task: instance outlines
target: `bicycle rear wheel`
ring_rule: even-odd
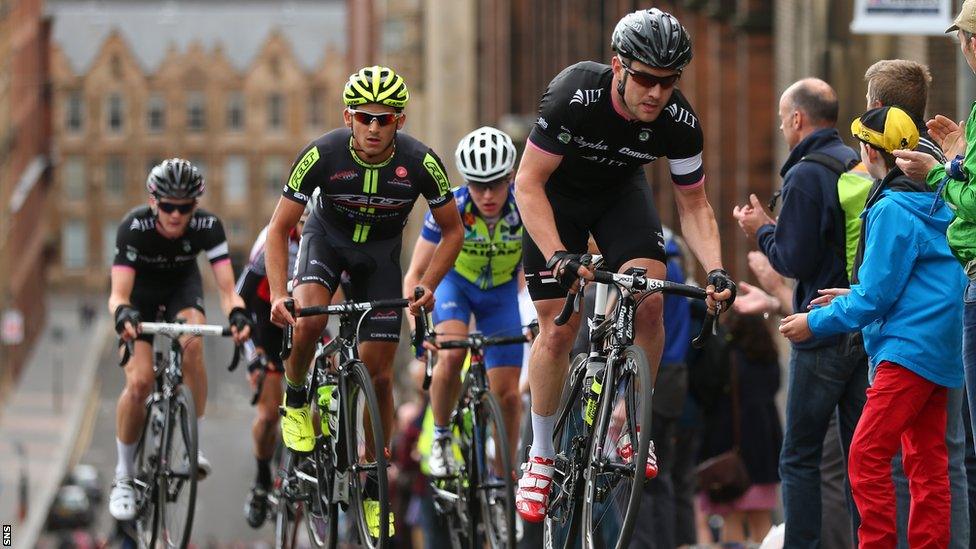
[[[549,549],[575,549],[579,543],[579,521],[577,509],[583,490],[583,471],[589,444],[589,430],[583,419],[583,392],[587,355],[579,354],[573,360],[564,384],[553,437],[556,452],[555,469],[547,516],[544,522],[544,548]]]
[[[198,469],[198,446],[197,419],[192,395],[188,387],[180,385],[175,395],[168,403],[168,415],[163,456],[161,462],[161,474],[159,478],[158,499],[160,531],[158,540],[167,548],[184,548],[189,543],[194,515]]]
[[[582,511],[583,547],[627,547],[635,524],[645,481],[645,467],[650,439],[652,384],[650,370],[643,350],[636,346],[631,346],[618,356],[613,367],[615,379],[605,378],[588,459]]]
[[[304,511],[304,503],[301,496],[299,482],[293,464],[297,460],[292,451],[285,448],[282,452],[281,462],[275,484],[275,493],[277,498],[276,509],[275,534],[275,549],[296,549],[298,545],[298,535]]]
[[[141,547],[155,547],[159,518],[157,506],[157,480],[159,461],[164,424],[165,413],[160,403],[146,402],[146,418],[137,447],[134,461],[136,474],[134,481],[137,494],[137,513],[135,522],[136,534]]]
[[[390,546],[390,517],[387,472],[384,438],[377,398],[368,372],[360,361],[348,365],[347,390],[342,399],[344,422],[342,428],[349,486],[349,497],[359,542],[370,549]],[[367,501],[379,508],[378,536],[371,535],[364,506]]]
[[[476,507],[468,517],[480,516],[479,538],[483,537],[488,547],[493,549],[508,548],[514,549],[516,542],[514,493],[510,450],[501,409],[493,394],[485,391],[474,404],[475,421],[472,427],[470,446],[472,451],[468,456],[472,476],[469,480],[475,496],[470,504]]]
[[[304,520],[309,540],[312,547],[333,549],[337,544],[338,528],[338,505],[330,502],[333,493],[334,469],[331,456],[330,439],[320,436],[312,455],[308,459],[309,467],[314,468],[314,478],[304,478],[304,471],[301,476],[306,484],[309,501],[305,508]]]

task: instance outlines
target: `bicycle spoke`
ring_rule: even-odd
[[[184,547],[188,544],[192,527],[196,493],[197,441],[196,417],[191,394],[188,388],[181,386],[176,396],[171,402],[169,435],[167,445],[165,467],[162,472],[158,498],[160,510],[160,540],[165,547]]]

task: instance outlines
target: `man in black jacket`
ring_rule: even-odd
[[[838,112],[837,95],[828,83],[808,77],[795,83],[782,94],[779,105],[780,128],[791,151],[780,173],[783,178],[782,207],[778,220],[773,220],[754,194],[750,196],[750,204],[735,208],[733,214],[746,234],[753,237],[776,271],[795,280],[793,309],[804,312],[820,288],[849,287],[846,265],[846,236],[837,191],[838,173],[820,163],[803,159],[812,153],[826,154],[849,168],[858,162],[858,154],[843,143],[835,128]],[[780,461],[786,533],[784,546],[794,548],[820,548],[821,518],[820,465],[824,437],[832,414],[837,410],[841,442],[846,454],[864,403],[867,384],[867,359],[861,348],[849,348],[846,337],[834,336],[793,344],[790,362],[785,435]],[[848,501],[855,535],[859,520],[848,489]]]

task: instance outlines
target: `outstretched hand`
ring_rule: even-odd
[[[940,147],[947,158],[951,159],[958,155],[964,155],[967,146],[967,142],[965,136],[966,122],[962,120],[959,124],[942,115],[936,115],[936,117],[928,121],[926,124],[930,137],[932,137]]]

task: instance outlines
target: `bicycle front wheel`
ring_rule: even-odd
[[[377,398],[368,371],[360,361],[348,365],[349,372],[346,379],[347,391],[342,397],[344,417],[343,431],[350,501],[360,544],[371,549],[390,546],[390,517],[387,472],[384,438]]]
[[[579,354],[574,358],[565,381],[553,436],[556,453],[553,485],[550,495],[548,512],[544,522],[543,546],[547,549],[574,549],[578,546],[579,534],[579,502],[583,492],[583,475],[589,443],[589,427],[584,421],[583,394],[587,355]]]
[[[482,527],[478,533],[482,534],[488,546],[494,549],[515,547],[516,539],[514,493],[511,457],[502,411],[494,395],[485,391],[474,405],[475,419],[470,437],[469,469],[473,474],[469,481],[473,483],[474,497],[471,503],[477,506],[476,512]],[[476,516],[473,512],[468,517]]]
[[[652,385],[650,370],[643,349],[631,345],[617,357],[612,368],[608,367],[607,372],[614,371],[613,377],[604,380],[598,415],[596,421],[589,455],[587,480],[585,484],[582,513],[583,537],[584,548],[599,547],[627,548],[635,524],[645,481],[645,466],[650,441]]]
[[[188,387],[182,385],[177,388],[176,394],[168,403],[167,425],[165,431],[165,441],[158,487],[158,507],[160,527],[159,540],[166,548],[185,548],[190,541],[195,504],[198,468],[198,444],[197,419],[192,395]]]
[[[165,420],[165,411],[160,403],[149,401],[146,406],[146,418],[135,456],[135,469],[136,473],[134,481],[137,497],[136,534],[141,547],[154,547],[159,525],[159,517],[157,505],[157,498],[159,466],[159,458],[162,452],[163,435]]]

